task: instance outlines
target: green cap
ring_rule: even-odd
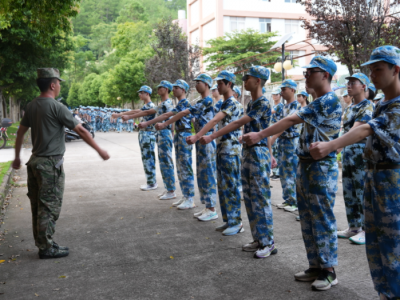
[[[58,69],[54,68],[38,68],[37,71],[38,80],[40,78],[56,78],[61,81],[65,81],[64,80],[60,78],[60,73]]]

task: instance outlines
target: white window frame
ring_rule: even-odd
[[[230,21],[231,31],[240,31],[244,29],[245,29],[246,18],[244,17],[230,17]]]
[[[265,18],[259,18],[259,22],[260,30],[261,33],[267,33],[272,31],[272,23],[271,19]]]

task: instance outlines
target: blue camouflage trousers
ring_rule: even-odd
[[[239,189],[239,181],[241,181],[240,174],[240,156],[238,155],[217,154],[217,169],[218,191],[222,217],[224,222],[227,222],[230,227],[241,224],[241,195]]]
[[[156,177],[155,154],[155,147],[156,139],[155,132],[151,131],[147,131],[141,130],[138,135],[139,143],[141,151],[142,161],[148,185],[152,185],[156,183]]]
[[[169,191],[175,191],[175,181],[174,166],[172,154],[173,143],[171,130],[165,129],[158,131],[157,135],[158,155],[160,168],[164,184],[165,189]]]
[[[262,246],[266,246],[274,244],[273,231],[273,216],[271,204],[270,177],[270,155],[267,147],[253,147],[251,148],[244,149],[243,153],[242,168],[241,172],[243,187],[243,195],[252,235],[254,240],[259,242]]]
[[[364,195],[365,221],[366,243],[366,250],[372,279],[376,290],[390,299],[400,299],[400,169],[394,170],[367,170],[365,178]]]
[[[92,127],[94,132],[96,132],[96,125],[95,121],[91,121],[93,122],[90,122],[91,127]]]
[[[280,163],[279,168],[280,179],[282,188],[282,194],[283,200],[291,206],[297,206],[296,187],[296,173],[299,159],[296,153],[296,149],[299,141],[299,137],[289,139],[283,138],[279,138],[278,145],[279,159]]]
[[[128,123],[128,128],[127,126],[128,129],[127,130],[128,132],[132,132],[133,130],[133,123]],[[171,142],[172,144],[172,141]]]
[[[117,132],[121,132],[122,130],[122,123],[121,122],[117,122],[116,126],[116,130]]]
[[[110,123],[109,120],[104,120],[102,126],[103,133],[104,132],[108,132],[109,130]]]
[[[276,161],[277,165],[277,167],[272,169],[273,176],[274,175],[280,175],[279,170],[280,163],[279,156],[278,147],[279,139],[276,139],[275,143],[272,146],[273,155]]]
[[[216,206],[217,197],[217,193],[216,154],[216,145],[215,140],[208,144],[202,145],[198,140],[196,143],[196,159],[197,181],[200,197],[201,203],[206,205],[206,208],[211,208]]]
[[[186,137],[191,136],[191,132],[176,132],[174,139],[174,143],[176,159],[176,163],[178,178],[181,190],[184,197],[189,198],[194,197],[195,194],[194,189],[194,178],[192,166],[192,145],[187,144]]]
[[[305,162],[300,162],[297,169],[297,198],[303,239],[305,246],[310,267],[319,268],[329,268],[337,265],[337,229],[335,216],[333,210],[337,188],[338,172],[338,166],[335,158],[332,158],[311,163]]]
[[[364,227],[364,217],[363,200],[364,188],[365,166],[365,162],[363,158],[363,155],[365,144],[359,144],[359,143],[344,147],[342,154],[342,174],[343,192],[348,223],[350,228],[357,228]]]

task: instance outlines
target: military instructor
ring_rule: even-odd
[[[31,127],[32,155],[27,163],[28,181],[28,194],[31,204],[33,233],[36,245],[39,249],[39,257],[42,259],[63,257],[69,254],[68,247],[59,246],[52,238],[55,231],[55,226],[60,214],[64,192],[65,176],[63,166],[65,147],[64,126],[75,131],[88,144],[98,152],[102,159],[106,160],[110,158],[107,152],[99,147],[92,138],[90,133],[82,127],[65,106],[55,100],[61,89],[60,83],[62,81],[58,70],[53,68],[41,68],[37,70],[38,77],[36,81],[41,93],[39,97],[35,98],[27,107],[26,112],[20,124],[17,134],[15,150],[15,159],[12,165],[13,169],[19,169],[21,165],[20,152],[25,133]]]

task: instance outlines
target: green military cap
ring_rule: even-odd
[[[54,68],[38,68],[37,71],[38,80],[40,78],[56,78],[61,81],[66,81],[60,78],[60,73],[58,69]]]

